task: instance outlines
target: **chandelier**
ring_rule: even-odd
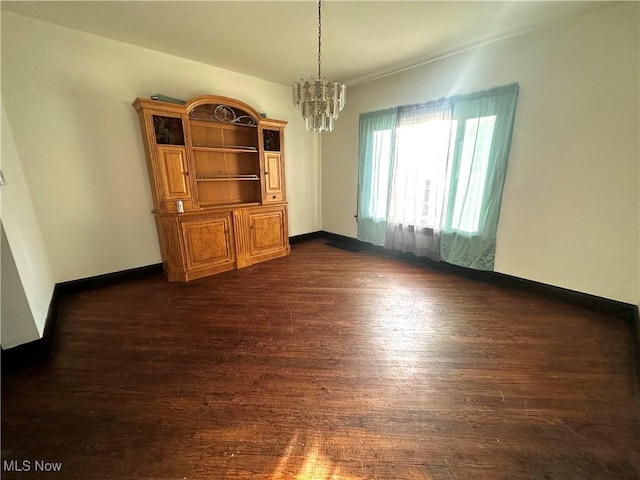
[[[346,95],[346,85],[338,82],[328,82],[321,76],[321,0],[318,0],[318,79],[311,78],[311,82],[305,81],[301,78],[299,82],[293,82],[293,105],[300,110],[305,122],[307,131],[321,132],[326,131],[331,132],[334,127],[334,121],[338,118],[340,111],[344,108]]]

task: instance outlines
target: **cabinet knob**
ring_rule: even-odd
[[[184,173],[185,176],[189,176],[189,172],[187,171],[185,172]]]
[[[267,171],[265,171],[265,175],[268,175],[270,173]]]

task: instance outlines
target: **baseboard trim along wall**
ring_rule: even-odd
[[[317,231],[290,237],[290,244],[293,245],[314,239],[323,238],[333,242],[333,245],[350,251],[363,250],[432,268],[507,287],[527,290],[561,299],[597,311],[614,315],[630,322],[634,331],[635,347],[634,355],[640,382],[640,306],[617,301],[495,272],[478,271],[428,259],[411,254],[387,249],[341,235],[324,231]],[[52,297],[43,335],[41,339],[2,351],[2,373],[8,372],[23,366],[33,365],[47,357],[54,348],[54,338],[58,314],[58,306],[61,298],[71,293],[90,290],[137,279],[162,272],[162,263],[57,284]]]
[[[633,321],[633,325],[635,344],[635,348],[634,357],[636,361],[636,372],[638,377],[638,381],[640,384],[640,304],[634,310]]]
[[[58,315],[58,309],[60,298],[60,293],[56,285],[54,289],[50,303],[45,324],[43,335],[40,339],[16,346],[6,350],[2,348],[0,361],[3,374],[17,369],[34,365],[42,361],[52,352],[54,344],[54,337]]]
[[[95,276],[87,278],[60,283],[55,286],[50,304],[42,338],[5,350],[1,350],[1,357],[2,373],[7,373],[23,367],[31,366],[43,360],[51,354],[54,349],[54,339],[58,316],[58,309],[61,298],[71,293],[90,290],[137,279],[153,274],[162,273],[162,263]]]
[[[321,231],[318,231],[289,237],[289,241],[290,245],[294,245],[310,240],[318,238],[325,238],[325,233]]]
[[[350,246],[357,246],[362,250],[373,251],[382,255],[440,270],[458,274],[470,278],[510,287],[514,287],[536,292],[575,303],[594,310],[615,315],[628,320],[632,319],[638,310],[638,306],[589,294],[496,272],[475,270],[446,263],[434,261],[425,257],[418,257],[410,253],[405,253],[380,247],[348,237],[328,232],[320,232],[322,237]]]

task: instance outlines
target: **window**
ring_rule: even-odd
[[[358,202],[358,239],[443,260],[459,265],[487,270],[493,268],[497,226],[515,114],[518,85],[513,84],[463,96],[452,97],[428,103],[360,115],[359,185]]]
[[[455,194],[453,198],[453,204],[452,229],[467,233],[477,233],[480,223],[480,217],[489,163],[489,156],[491,148],[496,115],[478,118],[473,118],[466,120],[463,135],[463,141],[461,147],[459,172]]]
[[[403,200],[397,202],[394,209],[390,213],[390,219],[398,223],[426,228],[435,228],[438,220],[438,205],[443,202],[439,197],[442,193],[438,187],[445,171],[448,152],[451,146],[450,137],[451,133],[456,128],[450,120],[429,119],[419,123],[398,127],[396,141],[397,148],[396,155],[396,168],[393,184],[396,189],[395,196]]]

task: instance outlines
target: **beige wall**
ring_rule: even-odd
[[[2,203],[2,230],[0,300],[0,343],[4,349],[40,338],[44,331],[45,323],[55,284],[47,250],[44,243],[13,136],[3,103],[1,113],[1,167],[7,185],[0,187]]]
[[[637,2],[622,2],[589,12],[554,25],[436,61],[407,71],[349,88],[348,104],[337,123],[336,131],[322,137],[322,224],[324,230],[353,237],[357,234],[353,216],[356,210],[357,177],[358,114],[394,106],[428,101],[453,94],[462,94],[514,82],[520,83],[515,129],[499,227],[495,269],[499,272],[634,304],[640,301],[639,180],[639,6]]]
[[[291,104],[289,87],[9,13],[2,13],[2,96],[42,234],[57,283],[161,262],[153,217],[150,213],[152,204],[140,132],[132,100],[158,93],[186,99],[203,94],[215,94],[238,98],[271,117],[289,121],[286,139],[286,176],[290,206],[290,234],[295,235],[320,230],[319,162],[315,136],[306,132],[297,112]]]
[[[37,329],[34,316],[29,304],[18,270],[5,234],[4,228],[0,228],[1,232],[0,249],[0,260],[1,264],[0,287],[1,294],[0,305],[0,343],[4,350],[28,342],[39,339],[42,335]]]
[[[44,244],[29,192],[3,104],[2,109],[2,133],[1,166],[6,185],[0,187],[2,206],[2,230],[0,300],[0,342],[3,348],[8,348],[37,339],[42,336],[55,284],[46,248]]]

